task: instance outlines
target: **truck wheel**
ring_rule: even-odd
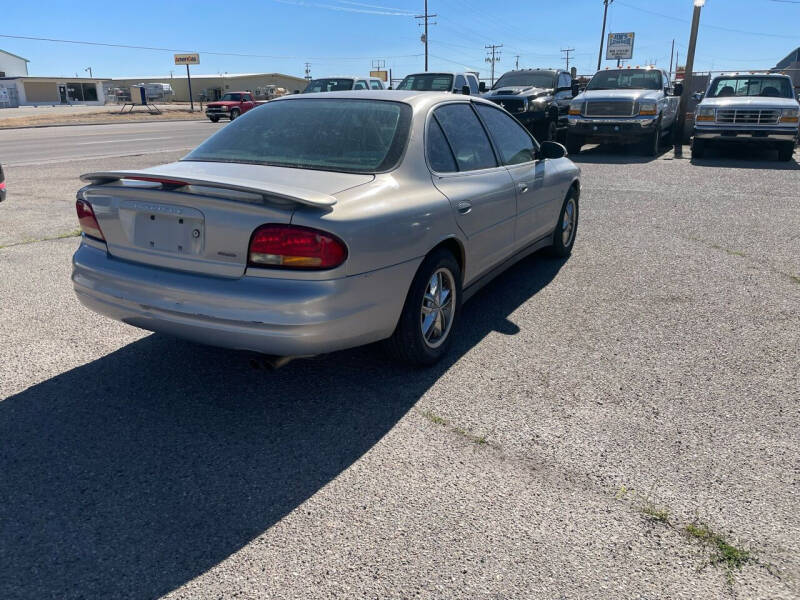
[[[566,146],[568,154],[572,154],[576,155],[580,153],[584,141],[582,137],[573,134],[567,133],[566,140]]]
[[[643,143],[643,153],[647,156],[656,157],[659,155],[661,144],[661,128],[659,123],[653,133],[648,135]]]
[[[778,148],[778,157],[780,161],[788,162],[792,160],[794,152],[794,142],[787,142],[782,144]]]
[[[556,121],[552,120],[548,120],[542,125],[541,130],[541,141],[555,141],[558,133],[557,125]]]
[[[236,119],[239,116],[240,112],[238,109],[234,109],[230,111],[230,120],[232,121]]]
[[[216,123],[219,121],[219,117],[217,116],[213,116],[209,117],[209,119],[212,123]]]
[[[706,146],[704,141],[695,137],[692,139],[691,148],[692,158],[701,159],[705,156]]]
[[[452,253],[443,247],[429,254],[423,262],[412,282],[398,323],[392,336],[384,342],[385,349],[394,357],[402,361],[418,365],[432,365],[444,356],[451,343],[454,328],[460,315],[462,286],[460,268]]]

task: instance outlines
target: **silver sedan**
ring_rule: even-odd
[[[552,142],[537,143],[515,119],[491,102],[459,95],[392,91],[361,91],[285,97],[253,110],[225,127],[180,161],[143,170],[88,173],[81,178],[89,184],[79,191],[76,206],[83,237],[73,259],[73,286],[80,301],[94,311],[135,326],[208,344],[286,357],[315,355],[382,340],[394,356],[418,364],[432,364],[446,352],[455,334],[463,301],[500,271],[534,251],[547,247],[558,256],[570,255],[578,226],[579,170],[565,155],[564,147]]]

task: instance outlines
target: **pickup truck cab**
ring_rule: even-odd
[[[340,91],[373,90],[381,90],[385,89],[382,80],[372,77],[343,76],[341,77],[331,77],[315,79],[311,80],[303,92],[304,94],[309,93],[331,92]]]
[[[242,114],[264,103],[264,101],[255,101],[251,93],[244,91],[238,92],[230,92],[226,93],[217,101],[209,102],[206,106],[206,116],[213,122],[217,122],[224,117],[233,120]]]
[[[788,161],[792,159],[798,134],[798,123],[800,115],[800,105],[797,101],[790,76],[773,73],[763,73],[745,74],[734,73],[717,76],[713,79],[696,109],[692,150],[692,158],[701,158],[709,145],[730,142],[759,144],[777,149],[780,160]]]
[[[459,94],[463,93],[468,86],[470,95],[477,95],[481,93],[481,87],[477,77],[474,73],[464,72],[422,72],[407,75],[396,88],[399,90],[422,91],[449,92]]]
[[[588,83],[586,89],[572,100],[569,107],[567,142],[568,151],[572,154],[577,154],[585,143],[597,142],[630,143],[640,144],[644,153],[650,156],[657,156],[663,137],[670,135],[677,117],[680,89],[673,90],[669,78],[664,70],[652,67],[633,67],[599,70]]]
[[[570,72],[558,69],[537,69],[512,70],[502,75],[483,97],[503,107],[514,116],[540,141],[554,141],[560,133],[565,133],[568,125],[568,113],[570,102],[578,93],[578,85],[573,82]]]

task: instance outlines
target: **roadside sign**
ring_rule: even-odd
[[[191,53],[187,54],[175,54],[174,57],[175,65],[196,65],[200,63],[199,54],[197,53]]]
[[[606,57],[607,60],[631,60],[633,55],[634,40],[635,34],[631,32],[627,33],[609,33],[608,37]]]
[[[384,83],[387,82],[388,78],[388,72],[384,70],[373,70],[375,71],[370,71],[370,77],[377,78],[384,82]]]

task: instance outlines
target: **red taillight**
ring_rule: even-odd
[[[303,269],[330,269],[341,265],[347,257],[347,249],[343,242],[332,235],[315,229],[290,225],[268,224],[260,227],[253,232],[248,253],[248,266],[263,267],[273,267]]]
[[[83,200],[79,199],[76,202],[76,209],[80,227],[85,235],[104,241],[105,239],[100,228],[91,205],[91,204]]]

